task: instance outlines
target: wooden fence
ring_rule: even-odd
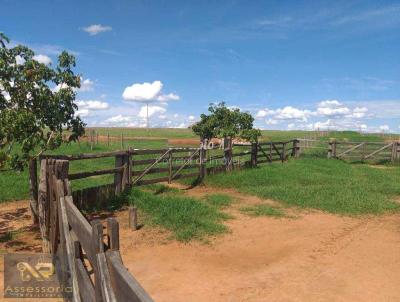
[[[53,160],[65,160],[69,161],[92,160],[104,158],[114,158],[114,166],[106,169],[69,173],[65,176],[71,181],[104,175],[114,175],[113,183],[72,191],[72,196],[76,204],[81,211],[94,205],[99,206],[128,187],[145,185],[163,182],[171,182],[178,179],[187,178],[204,178],[206,175],[248,167],[255,167],[261,164],[276,161],[284,161],[290,156],[298,157],[299,151],[299,140],[294,140],[279,142],[262,142],[251,144],[233,144],[228,142],[223,150],[203,147],[197,148],[140,149],[131,149],[120,151],[71,155],[41,155],[41,183],[45,177],[45,167],[52,164]],[[36,169],[36,161],[32,160],[30,172],[32,210],[33,216],[37,217],[38,199],[37,185],[38,181]]]
[[[69,162],[65,160],[43,160],[45,173],[41,183],[40,198],[40,208],[39,217],[42,236],[46,250],[57,256],[60,262],[58,266],[57,274],[62,285],[72,287],[72,294],[64,297],[68,301],[79,302],[138,301],[149,302],[153,300],[123,265],[119,249],[119,228],[118,221],[114,218],[107,218],[106,233],[103,233],[103,226],[100,220],[94,220],[89,223],[74,203],[71,193],[70,182],[68,178]]]
[[[328,158],[335,158],[353,161],[374,161],[379,162],[390,161],[394,162],[400,160],[400,142],[345,142],[331,141],[329,143],[328,154]]]

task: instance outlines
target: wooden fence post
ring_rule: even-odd
[[[170,150],[168,160],[168,182],[170,185],[172,181],[173,159],[173,155],[172,150]]]
[[[298,139],[294,139],[293,142],[292,156],[296,158],[300,157],[299,156],[300,150],[299,144],[299,140]]]
[[[39,221],[38,214],[38,185],[37,166],[37,162],[36,158],[34,159],[30,159],[29,164],[29,177],[30,195],[31,199],[30,204],[31,216],[33,224],[37,225]]]
[[[392,147],[391,157],[391,161],[394,162],[397,160],[397,153],[398,145],[397,145],[398,143],[397,142],[393,142]]]
[[[336,158],[337,154],[337,144],[336,140],[333,141],[332,150],[332,157],[335,158]]]
[[[103,227],[100,221],[101,220],[96,219],[91,222],[92,230],[92,240],[91,244],[92,248],[92,253],[96,258],[96,254],[104,252],[103,235]],[[95,285],[95,300],[98,301],[102,301],[101,282],[101,277],[99,272],[99,268],[97,267],[97,263],[92,263],[94,272]]]
[[[206,155],[207,141],[202,141],[200,146],[199,155],[199,178],[202,179],[205,177],[206,171],[206,165],[205,167],[206,161]]]
[[[110,146],[110,135],[108,131],[107,136],[107,146]]]
[[[129,154],[127,151],[127,154],[121,155],[116,155],[115,158],[115,168],[123,168],[123,170],[114,174],[114,180],[115,194],[118,194],[122,192],[127,186],[130,183],[129,178],[130,180],[129,173]]]
[[[108,241],[108,245],[111,250],[119,250],[120,245],[119,240],[119,224],[117,220],[113,217],[109,218],[107,218],[107,229]]]
[[[286,159],[286,144],[284,141],[282,144],[281,162],[283,163]]]
[[[251,167],[257,167],[257,162],[258,146],[258,142],[256,141],[251,144]]]
[[[135,207],[129,207],[129,211],[128,209],[129,215],[129,226],[131,230],[137,230],[137,208]]]
[[[124,149],[124,137],[122,132],[121,135],[121,149]]]
[[[224,138],[224,157],[226,169],[226,171],[231,171],[232,169],[233,162],[232,161],[232,139],[230,138]]]

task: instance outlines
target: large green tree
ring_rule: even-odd
[[[202,140],[216,137],[221,138],[242,138],[254,142],[261,134],[260,130],[254,128],[253,125],[254,119],[252,115],[246,112],[242,112],[239,108],[228,108],[224,102],[216,104],[211,104],[209,108],[209,114],[201,114],[200,121],[193,125],[192,129],[195,134],[199,135]]]
[[[73,70],[75,66],[75,57],[64,51],[59,55],[57,65],[53,67],[39,62],[34,59],[34,52],[26,46],[19,45],[11,48],[9,40],[4,34],[0,33],[0,167],[8,164],[14,169],[21,170],[31,158],[35,158],[46,150],[58,147],[64,140],[62,131],[67,130],[70,134],[65,140],[69,141],[77,139],[84,131],[84,124],[75,113],[78,108],[74,102],[76,94],[76,89],[80,87],[80,76],[75,74]]]

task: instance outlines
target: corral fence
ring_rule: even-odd
[[[400,142],[347,142],[331,141],[329,143],[328,154],[328,158],[334,158],[346,160],[351,161],[362,161],[360,162],[368,161],[383,162],[388,161],[395,162],[400,160]]]
[[[90,209],[94,205],[100,207],[113,197],[124,191],[127,187],[147,185],[163,182],[171,182],[179,179],[190,178],[200,180],[210,174],[241,169],[245,167],[254,167],[258,165],[275,161],[285,161],[289,156],[297,157],[299,150],[299,140],[276,142],[266,142],[234,144],[226,141],[224,149],[214,148],[208,148],[209,144],[205,142],[198,148],[191,148],[137,149],[129,148],[129,150],[108,152],[71,155],[43,155],[39,158],[41,167],[45,166],[55,160],[67,160],[76,168],[83,161],[89,161],[90,165],[97,160],[106,160],[109,167],[95,170],[90,168],[79,172],[79,168],[66,176],[73,184],[82,180],[94,180],[98,183],[102,183],[98,177],[103,177],[107,179],[105,184],[91,186],[80,189],[74,189],[71,194],[75,203],[80,210]],[[38,198],[37,186],[38,180],[36,165],[36,160],[32,160],[30,166],[31,205],[33,216],[37,218]],[[41,171],[42,176],[46,172]]]
[[[119,228],[118,221],[114,218],[108,218],[106,224],[106,233],[101,220],[95,219],[89,222],[75,204],[72,195],[70,182],[68,178],[69,161],[50,159],[42,161],[42,172],[39,193],[39,215],[40,229],[44,244],[44,250],[58,256],[57,273],[60,282],[65,288],[72,287],[72,291],[68,290],[69,294],[64,296],[64,300],[76,302],[141,301],[153,301],[146,292],[123,264],[119,250]]]
[[[223,150],[206,148],[206,142],[199,148],[137,149],[100,153],[72,155],[43,155],[40,159],[40,178],[37,174],[37,163],[35,159],[29,164],[30,178],[32,215],[39,224],[43,242],[43,251],[58,255],[60,260],[60,280],[66,280],[73,286],[71,301],[153,301],[123,265],[119,251],[119,231],[118,222],[113,218],[107,218],[106,233],[103,233],[103,223],[98,220],[87,221],[82,211],[90,203],[100,204],[119,194],[129,187],[165,182],[171,182],[176,179],[196,177],[200,180],[209,174],[240,169],[244,167],[255,167],[262,164],[277,161],[285,162],[290,156],[298,157],[298,139],[284,142],[261,142],[249,144],[234,144],[227,142]],[[70,173],[70,163],[74,161],[102,159],[100,158],[114,158],[114,166],[106,169]],[[103,175],[114,175],[113,183],[72,191],[71,181],[95,177]]]

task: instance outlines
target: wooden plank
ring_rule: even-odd
[[[75,268],[76,266],[77,279],[80,286],[80,294],[82,301],[87,302],[96,302],[95,297],[94,286],[82,262],[80,259],[75,259]]]
[[[92,236],[92,228],[89,223],[73,203],[72,198],[65,198],[65,204],[67,216],[68,221],[73,231],[76,235],[84,250],[91,263],[95,263],[95,256],[92,252],[92,242],[91,244]]]
[[[111,280],[107,264],[107,261],[104,253],[100,253],[96,255],[97,259],[98,275],[99,273],[100,278],[99,278],[101,289],[102,298],[102,302],[117,302],[117,300],[113,289],[111,284]],[[120,290],[117,287],[116,290]]]
[[[107,226],[108,244],[108,248],[112,250],[119,250],[120,245],[119,240],[119,224],[117,220],[113,217],[109,218],[107,218]]]
[[[388,148],[393,146],[393,143],[389,143],[391,144],[388,144],[369,154],[364,157],[364,159],[367,159],[373,156],[378,153],[379,153],[384,150]]]
[[[170,178],[171,180],[175,179],[175,178],[184,167],[189,164],[189,163],[192,159],[193,156],[197,155],[200,151],[200,149],[198,149],[192,153],[190,157],[186,160],[180,168],[176,171],[175,172]]]
[[[93,176],[96,176],[110,174],[119,173],[123,171],[124,167],[117,167],[115,168],[107,169],[91,171],[69,174],[68,177],[69,180],[73,180],[85,178]]]
[[[142,287],[139,283],[127,270],[124,266],[119,251],[107,251],[105,254],[107,260],[107,264],[109,269],[111,284],[115,292],[116,297],[118,302],[153,302],[153,299],[149,295]]]
[[[159,157],[156,161],[149,166],[136,178],[132,181],[132,186],[134,185],[142,179],[146,174],[149,171],[158,163],[168,155],[170,151],[168,149],[164,154]]]
[[[47,169],[47,159],[41,160],[40,177],[39,189],[38,200],[38,212],[39,224],[42,240],[42,250],[45,254],[50,252],[49,245],[49,239],[47,219],[48,211],[48,206],[49,200],[48,195],[47,174],[48,176]]]
[[[170,150],[168,149],[132,149],[134,150],[130,151],[132,155],[138,155],[155,154],[161,154],[165,153]]]
[[[170,167],[166,167],[164,168],[153,168],[146,174],[151,174],[165,172],[169,172]],[[194,164],[192,165],[188,165],[183,168],[183,170],[187,169],[191,169],[198,168],[199,166],[198,164]],[[135,175],[143,173],[146,170],[140,170],[136,171],[133,171],[133,175]],[[172,170],[175,170],[179,168],[181,166],[172,166]]]
[[[113,157],[118,155],[122,155],[126,154],[126,151],[111,151],[111,152],[91,153],[85,153],[73,155],[42,155],[42,158],[56,159],[73,161],[75,160],[94,159],[108,157]]]
[[[336,156],[339,157],[340,157],[358,148],[359,148],[365,144],[364,142],[361,143],[343,152]]]
[[[62,238],[65,243],[65,249],[67,260],[69,272],[69,277],[70,275],[73,290],[72,293],[74,302],[80,302],[80,294],[79,285],[75,268],[74,246],[70,236],[69,229],[69,225],[66,211],[65,202],[66,199],[71,199],[71,196],[67,196],[65,197],[60,197],[58,203],[59,207],[58,208],[59,219],[60,225],[60,234]]]

